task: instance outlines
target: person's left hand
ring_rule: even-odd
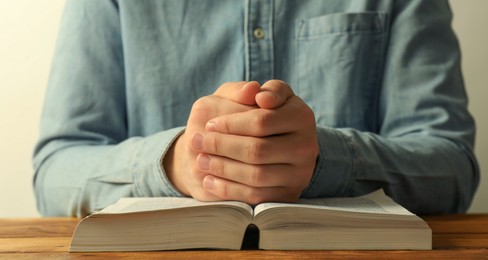
[[[203,188],[223,200],[236,200],[245,202],[254,205],[266,201],[292,202],[297,201],[311,180],[319,150],[317,138],[316,125],[313,112],[299,97],[295,96],[292,90],[285,82],[273,80],[264,84],[261,91],[255,97],[258,108],[244,112],[224,115],[211,119],[206,125],[205,131],[193,134],[194,151],[199,153],[197,163],[200,174],[207,174],[203,179]]]

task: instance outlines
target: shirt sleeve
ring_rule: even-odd
[[[124,76],[124,61],[119,17],[116,3],[112,1],[89,1],[73,0],[67,2],[62,20],[41,118],[41,129],[39,141],[35,149],[33,162],[35,170],[34,186],[39,211],[46,216],[84,216],[102,208],[124,196],[182,196],[168,180],[162,166],[161,159],[175,139],[182,132],[184,128],[175,128],[145,137],[130,137],[127,129],[126,100]]]
[[[313,178],[309,186],[302,195],[303,197],[350,196],[362,194],[380,188],[411,211],[420,214],[432,214],[452,212],[463,212],[468,209],[479,181],[479,169],[473,151],[475,128],[474,120],[467,110],[467,98],[460,69],[460,53],[457,40],[450,26],[452,15],[448,5],[445,1],[397,1],[390,19],[390,32],[384,61],[382,87],[378,98],[379,124],[377,133],[365,132],[352,129],[335,129],[324,127],[318,127],[320,152]]]

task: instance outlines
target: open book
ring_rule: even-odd
[[[254,208],[242,202],[202,202],[189,198],[123,198],[114,204],[81,220],[74,233],[70,248],[70,252],[91,251],[139,251],[207,248],[240,250],[246,230],[250,225],[259,229],[259,248],[273,250],[355,250],[359,249],[372,250],[414,249],[426,250],[431,249],[431,230],[423,220],[405,209],[386,196],[381,189],[365,196],[350,198],[334,198],[302,200],[297,203],[263,203]]]

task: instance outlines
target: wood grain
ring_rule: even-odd
[[[153,252],[125,252],[103,253],[73,253],[61,252],[57,253],[49,252],[27,253],[4,253],[0,254],[0,258],[4,257],[10,259],[38,258],[39,259],[63,258],[75,259],[79,258],[102,259],[118,259],[122,258],[135,259],[235,259],[337,259],[433,259],[488,259],[488,250],[484,249],[471,249],[469,250],[444,250],[422,251],[265,251],[261,250],[245,251],[175,251]]]
[[[483,234],[488,234],[488,214],[457,214],[455,215],[449,215],[427,216],[422,218],[426,221],[433,231],[433,232],[438,234],[443,233],[458,233],[474,234],[478,233]]]
[[[71,237],[79,220],[75,218],[32,218],[27,219],[0,219],[0,238],[10,238],[33,237]]]
[[[460,214],[458,215],[447,215],[423,217],[423,218],[431,228],[433,233],[433,249],[451,249],[474,248],[488,248],[488,215],[482,214]]]

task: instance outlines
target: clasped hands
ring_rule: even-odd
[[[311,180],[319,150],[317,138],[316,125],[313,112],[299,97],[295,96],[291,88],[283,81],[271,80],[261,86],[256,82],[228,82],[219,87],[213,95],[202,97],[194,103],[184,132],[173,144],[165,158],[163,164],[169,179],[177,189],[184,194],[202,201],[237,200],[253,205],[268,201],[283,202],[296,202]]]

